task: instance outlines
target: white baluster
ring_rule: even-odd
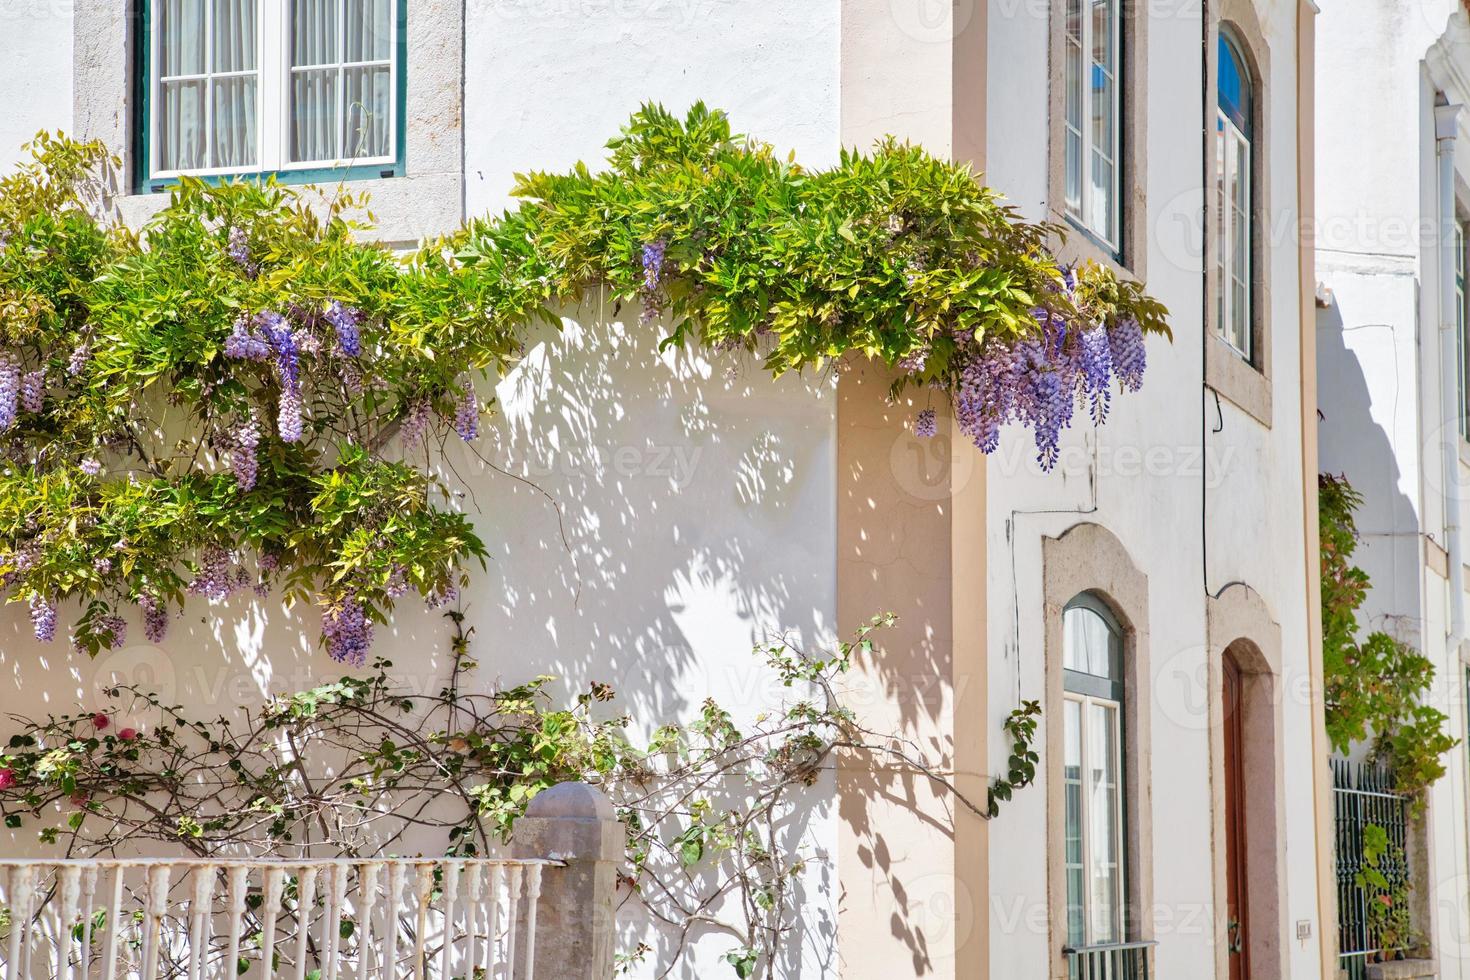
[[[500,929],[500,894],[503,883],[504,870],[500,862],[489,865],[489,879],[486,915],[487,920],[486,963],[485,969],[487,976],[493,976],[500,959],[499,933]]]
[[[263,902],[263,913],[261,955],[262,976],[268,978],[275,974],[275,940],[284,882],[284,870],[277,866],[269,866],[264,873]]]
[[[165,864],[148,867],[142,980],[159,980],[158,967],[160,955],[162,921],[166,906],[172,867]]]
[[[506,977],[510,978],[515,976],[518,914],[523,873],[523,866],[513,865],[508,868],[508,913],[506,947]]]
[[[81,880],[81,867],[75,864],[69,864],[61,868],[58,876],[60,893],[59,926],[56,939],[57,944],[58,968],[57,972],[62,980],[72,980],[72,928],[77,919],[80,900]]]
[[[525,934],[526,938],[524,976],[525,980],[534,980],[535,945],[538,907],[541,888],[541,879],[542,865],[534,864],[527,868],[527,900],[528,908]]]
[[[430,896],[432,892],[432,880],[433,864],[421,863],[416,866],[416,919],[414,965],[414,974],[417,980],[426,980],[425,966],[426,968],[425,952]]]
[[[117,864],[113,870],[110,904],[107,910],[107,935],[104,956],[104,967],[103,980],[116,980],[119,937],[123,930],[128,919],[123,915],[122,904],[126,870],[125,865]]]
[[[385,977],[390,980],[397,976],[398,952],[400,944],[400,918],[399,913],[404,877],[404,867],[401,861],[393,861],[389,866],[387,901],[385,912],[385,926],[383,938],[388,956]]]
[[[454,943],[455,937],[455,918],[461,863],[447,860],[440,864],[443,870],[442,882],[444,933],[441,953],[440,980],[448,980],[452,977]]]
[[[477,933],[482,894],[482,881],[481,866],[477,863],[472,862],[466,865],[467,887],[466,922],[466,933],[468,950],[467,977],[473,977],[480,966],[480,951]],[[489,973],[490,964],[487,964],[485,973]]]
[[[192,874],[192,887],[189,912],[189,959],[188,980],[208,980],[206,961],[209,948],[208,937],[212,923],[212,900],[216,869],[212,864],[194,867]]]
[[[226,957],[222,975],[227,978],[237,976],[241,935],[246,906],[247,880],[248,866],[236,865],[228,868],[227,875],[228,886],[229,928]]]
[[[28,937],[31,899],[33,887],[33,865],[16,865],[11,868],[9,888],[10,892],[11,926],[8,942],[6,980],[21,980],[22,943]]]
[[[330,866],[329,875],[328,905],[323,924],[323,947],[327,952],[327,960],[323,972],[323,980],[336,980],[338,974],[342,913],[346,890],[346,863],[338,861]]]
[[[90,862],[84,869],[82,875],[83,904],[80,964],[80,980],[90,980],[91,966],[91,946],[93,938],[93,922],[95,911],[95,892],[99,877],[99,866]]]
[[[360,931],[356,974],[357,980],[367,980],[371,975],[371,959],[376,953],[372,940],[373,934],[373,920],[379,887],[380,866],[379,862],[368,862],[359,866],[357,874],[358,900],[358,917]]]
[[[297,930],[295,973],[296,980],[304,980],[307,970],[307,957],[311,915],[315,896],[318,870],[316,865],[306,865],[301,868],[298,879]]]

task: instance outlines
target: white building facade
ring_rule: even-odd
[[[332,47],[291,19],[309,0],[225,0],[228,29],[199,52],[163,29],[162,0],[0,3],[0,49],[23,81],[0,95],[0,147],[7,156],[40,128],[103,139],[125,160],[125,213],[145,221],[177,172],[278,172],[288,180],[349,178],[372,197],[382,239],[405,246],[506,206],[514,172],[599,163],[605,141],[643,100],[679,109],[701,99],[811,168],[890,133],[974,166],[1024,214],[1066,228],[1065,257],[1098,260],[1143,283],[1170,309],[1174,343],[1151,341],[1143,392],[1118,396],[1103,427],[1077,416],[1054,472],[1038,469],[1028,434],[1008,431],[994,456],[980,456],[945,418],[935,441],[910,435],[911,406],[886,404],[883,372],[858,365],[840,380],[768,378],[752,365],[729,382],[701,356],[658,353],[655,334],[589,300],[500,383],[485,456],[546,494],[470,458],[460,459],[492,563],[465,597],[484,684],[557,673],[571,690],[604,679],[648,725],[693,715],[708,695],[749,716],[766,708],[749,646],[781,630],[826,643],[886,609],[903,617],[847,692],[864,717],[930,747],[929,763],[977,800],[1010,751],[1001,723],[1023,699],[1043,703],[1038,780],[985,822],[919,773],[861,758],[841,758],[813,789],[796,831],[811,849],[799,937],[781,966],[789,976],[1069,978],[1108,958],[1160,977],[1334,977],[1337,963],[1327,753],[1321,724],[1316,525],[1318,327],[1310,240],[1294,233],[1313,213],[1314,100],[1338,96],[1315,62],[1311,0],[1140,3],[1133,0],[822,0],[778,5],[748,0],[382,0],[333,4],[345,32]],[[34,642],[19,606],[0,619],[0,712],[90,702],[109,677],[153,678],[175,698],[228,712],[339,671],[312,647],[316,621],[261,600],[188,616],[163,647],[131,646],[97,662]],[[379,641],[408,683],[439,684],[448,659],[435,616],[401,616]],[[731,939],[714,932],[698,939],[677,976],[722,976]],[[219,139],[195,140],[187,100],[207,85]],[[343,107],[371,104],[382,124],[343,147]],[[659,972],[657,931],[630,919],[624,935],[655,945],[641,972]],[[250,118],[223,124],[253,84]]]

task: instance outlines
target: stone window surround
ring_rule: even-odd
[[[1211,834],[1217,976],[1229,976],[1227,896],[1223,673],[1227,650],[1241,671],[1244,723],[1243,765],[1253,773],[1246,807],[1247,891],[1249,898],[1245,927],[1252,976],[1264,980],[1277,980],[1288,975],[1283,924],[1285,913],[1285,799],[1282,745],[1283,722],[1282,635],[1263,598],[1248,585],[1235,581],[1207,599],[1208,661],[1207,665],[1210,756]]]
[[[1058,254],[1065,262],[1093,259],[1123,277],[1146,281],[1145,263],[1148,238],[1146,199],[1146,124],[1148,3],[1144,0],[1118,0],[1122,42],[1120,83],[1121,140],[1120,218],[1121,254],[1117,256],[1065,213],[1065,100],[1064,57],[1066,15],[1065,2],[1051,2],[1048,45],[1049,57],[1048,154],[1048,219],[1068,229],[1065,242],[1059,243]]]
[[[1043,776],[1046,788],[1049,976],[1063,980],[1069,976],[1063,949],[1066,940],[1065,801],[1063,774],[1063,617],[1066,606],[1084,592],[1105,604],[1123,630],[1124,730],[1123,760],[1126,777],[1124,788],[1126,915],[1129,942],[1153,939],[1151,781],[1138,775],[1150,771],[1150,720],[1152,708],[1148,635],[1148,581],[1116,536],[1099,524],[1084,522],[1072,526],[1058,537],[1042,539],[1045,658],[1045,698],[1043,712]]]
[[[367,193],[376,219],[375,237],[393,245],[408,246],[458,227],[464,218],[463,159],[463,49],[464,21],[462,4],[427,0],[408,0],[405,172],[401,177],[355,180],[346,185],[355,193]],[[76,0],[73,9],[74,59],[73,135],[81,139],[99,139],[124,162],[122,187],[134,189],[135,67],[141,0]],[[167,193],[125,194],[117,200],[124,219],[134,227],[156,214],[170,200]]]
[[[1223,0],[1221,15],[1212,21],[1206,51],[1206,68],[1210,133],[1214,133],[1215,108],[1218,104],[1218,37],[1222,27],[1230,33],[1246,62],[1253,93],[1253,108],[1251,152],[1252,224],[1251,301],[1252,361],[1247,361],[1218,334],[1217,313],[1219,290],[1217,263],[1217,231],[1222,221],[1214,188],[1214,149],[1209,154],[1210,181],[1205,189],[1206,231],[1204,238],[1204,267],[1206,290],[1206,384],[1269,429],[1272,423],[1270,251],[1269,244],[1271,129],[1267,83],[1271,77],[1268,46],[1252,0]]]

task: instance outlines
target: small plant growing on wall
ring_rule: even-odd
[[[1371,584],[1368,575],[1351,562],[1358,540],[1353,514],[1363,501],[1360,494],[1342,477],[1323,473],[1319,478],[1324,687],[1327,735],[1335,751],[1346,754],[1353,744],[1373,738],[1373,753],[1391,767],[1397,789],[1414,797],[1416,806],[1422,806],[1424,790],[1446,772],[1442,756],[1458,743],[1446,730],[1450,719],[1442,712],[1421,700],[1432,686],[1435,671],[1432,662],[1407,644],[1385,632],[1376,630],[1362,636],[1357,614]]]

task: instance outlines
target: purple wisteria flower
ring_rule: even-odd
[[[244,229],[237,227],[232,227],[228,234],[226,253],[229,259],[241,268],[249,277],[253,278],[258,274],[259,266],[252,260],[248,237]]]
[[[341,599],[325,606],[322,615],[322,632],[327,642],[329,654],[334,660],[356,666],[364,664],[372,643],[373,629],[362,605],[355,595],[349,594]]]
[[[120,647],[126,642],[127,630],[127,624],[124,618],[119,615],[113,614],[99,618],[97,633],[106,636],[108,649],[116,649]]]
[[[55,637],[57,626],[57,609],[54,602],[40,596],[32,596],[29,602],[30,614],[36,639],[41,642],[51,642]]]
[[[639,292],[643,307],[639,322],[645,325],[657,319],[663,313],[663,300],[661,288],[666,258],[666,243],[661,240],[643,245],[641,256],[641,262],[643,273],[643,281]]]
[[[937,435],[937,416],[934,409],[924,409],[918,413],[914,425],[914,432],[917,437],[926,439]]]
[[[104,557],[100,557],[93,560],[93,568],[96,573],[101,576],[107,576],[112,570],[113,564],[110,558]]]
[[[1146,365],[1146,348],[1142,329],[1135,319],[1128,319],[1108,330],[1112,368],[1124,390],[1135,392],[1141,388]]]
[[[145,594],[140,597],[138,602],[143,614],[144,633],[149,642],[158,643],[165,638],[169,624],[169,614],[167,608],[161,600],[150,594]]]
[[[426,436],[431,422],[432,412],[429,398],[419,398],[410,404],[401,421],[400,432],[405,445],[411,447],[421,444]]]
[[[361,342],[359,326],[362,312],[355,308],[347,307],[338,301],[332,300],[324,316],[335,329],[338,349],[344,356],[356,358],[361,354]]]
[[[43,408],[45,383],[45,369],[41,368],[24,374],[22,378],[20,398],[22,407],[29,413],[40,413]]]
[[[12,353],[0,354],[0,431],[9,430],[15,423],[20,395],[21,380],[19,363]]]
[[[84,342],[74,348],[68,359],[67,374],[73,378],[83,371],[90,358],[90,347],[88,343]]]
[[[472,383],[467,381],[456,407],[454,422],[454,429],[464,441],[469,442],[478,437],[479,428],[480,405]]]
[[[214,601],[222,601],[247,584],[245,571],[236,563],[233,555],[223,547],[211,546],[204,549],[199,560],[199,570],[195,578],[187,587],[186,591],[190,594],[207,598]]]
[[[425,600],[427,605],[431,609],[439,609],[457,603],[460,595],[458,586],[451,582],[441,589],[436,589],[429,593]]]
[[[231,468],[238,487],[243,491],[248,491],[254,488],[258,474],[258,458],[257,453],[260,437],[258,422],[253,412],[247,420],[239,424],[231,434],[229,454]]]
[[[1106,419],[1110,405],[1111,391],[1110,384],[1113,367],[1109,339],[1105,327],[1099,326],[1081,332],[1078,355],[1080,388],[1089,405],[1093,422],[1101,425]]]
[[[80,461],[79,468],[85,475],[92,477],[98,476],[102,471],[101,463],[96,459],[92,457],[87,457]]]
[[[299,394],[286,389],[281,394],[278,405],[278,432],[283,442],[294,443],[299,442],[303,434],[302,404]]]
[[[259,336],[252,326],[252,317],[241,317],[235,321],[231,335],[224,341],[223,352],[227,358],[257,362],[266,360],[270,354],[270,348],[267,342]]]
[[[388,597],[395,599],[400,597],[406,593],[408,589],[405,566],[396,562],[391,568],[389,578],[385,587],[385,592]]]

